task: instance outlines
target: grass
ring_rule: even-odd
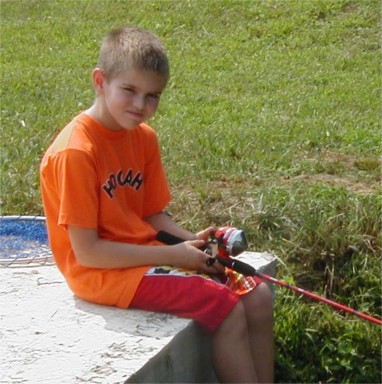
[[[90,72],[96,60],[99,41],[110,28],[127,23],[135,24],[155,31],[167,46],[171,63],[171,81],[164,95],[159,112],[151,122],[159,134],[163,156],[174,197],[170,208],[178,222],[193,230],[209,225],[235,225],[246,230],[253,250],[273,250],[288,266],[279,266],[278,277],[374,315],[381,315],[381,140],[380,4],[379,0],[243,1],[115,1],[83,0],[79,1],[1,0],[1,214],[42,214],[38,182],[38,166],[43,152],[60,129],[74,115],[92,103],[93,93],[90,84]],[[275,325],[277,354],[276,377],[278,382],[326,382],[371,383],[381,381],[381,334],[380,327],[335,311],[322,304],[307,301],[284,289],[276,288]]]

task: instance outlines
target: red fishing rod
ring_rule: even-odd
[[[286,288],[303,295],[313,299],[327,304],[342,311],[350,313],[361,318],[382,326],[382,321],[364,313],[356,310],[334,301],[325,298],[314,293],[288,283],[277,279],[268,275],[259,272],[253,267],[239,260],[234,260],[230,261],[225,258],[220,257],[216,255],[216,258],[219,262],[227,267],[232,269],[246,276],[256,276],[262,279]]]
[[[205,252],[212,256],[207,260],[207,265],[212,265],[216,260],[223,265],[245,276],[256,276],[273,284],[281,286],[320,302],[322,302],[342,311],[349,313],[368,321],[382,326],[381,320],[337,302],[327,299],[319,295],[270,276],[259,272],[253,266],[231,257],[237,256],[248,248],[248,244],[244,232],[232,227],[221,227],[213,234],[211,242],[209,242],[210,247],[205,248]],[[163,231],[158,231],[157,240],[167,244],[176,244],[185,241],[173,235]]]
[[[327,299],[312,292],[308,291],[296,286],[291,285],[283,281],[277,279],[265,274],[254,271],[254,274],[262,279],[286,288],[318,301],[325,303],[335,308],[354,315],[365,320],[369,321],[382,326],[382,321],[369,315],[346,306],[337,302]]]

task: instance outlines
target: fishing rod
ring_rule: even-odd
[[[274,284],[276,284],[313,299],[327,304],[335,308],[354,315],[365,320],[369,321],[382,326],[382,321],[369,315],[349,307],[337,302],[330,300],[312,292],[290,284],[284,281],[279,280],[268,275],[260,273],[255,270],[253,274]]]
[[[310,291],[304,289],[290,284],[284,281],[280,280],[268,275],[257,271],[254,267],[234,258],[248,248],[248,243],[244,231],[233,227],[222,227],[212,234],[212,240],[208,242],[208,246],[203,251],[211,256],[207,259],[207,265],[211,266],[216,261],[229,268],[245,276],[256,276],[273,284],[275,284],[315,300],[322,302],[342,311],[346,312],[368,321],[382,326],[382,321],[365,313],[356,310],[343,304],[330,300]],[[169,245],[177,244],[186,241],[165,231],[159,231],[157,235],[157,240]]]

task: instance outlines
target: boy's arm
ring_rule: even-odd
[[[145,218],[145,221],[149,223],[152,227],[158,231],[160,230],[165,231],[169,233],[185,240],[193,240],[198,239],[202,240],[207,241],[211,233],[215,228],[210,227],[196,234],[190,232],[180,227],[173,221],[169,215],[163,212],[158,213]]]
[[[203,246],[205,240],[191,240],[175,245],[163,245],[155,246],[130,244],[106,240],[99,238],[96,229],[92,229],[69,225],[68,228],[71,244],[76,257],[79,263],[88,267],[109,269],[114,268],[125,268],[149,265],[170,265],[176,267],[190,269],[212,274],[219,271],[213,266],[207,266],[206,261],[209,256],[204,253],[199,249]],[[171,230],[170,226],[162,229]]]

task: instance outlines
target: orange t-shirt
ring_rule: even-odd
[[[145,123],[132,130],[111,131],[83,112],[62,130],[44,155],[40,170],[40,183],[50,243],[56,263],[74,293],[85,300],[101,304],[127,308],[142,278],[149,266],[121,269],[100,269],[86,267],[78,263],[70,244],[67,226],[72,225],[97,229],[100,238],[121,242],[149,245],[160,244],[155,240],[156,232],[143,218],[162,211],[167,205],[171,198],[167,181],[161,160],[156,132]]]

